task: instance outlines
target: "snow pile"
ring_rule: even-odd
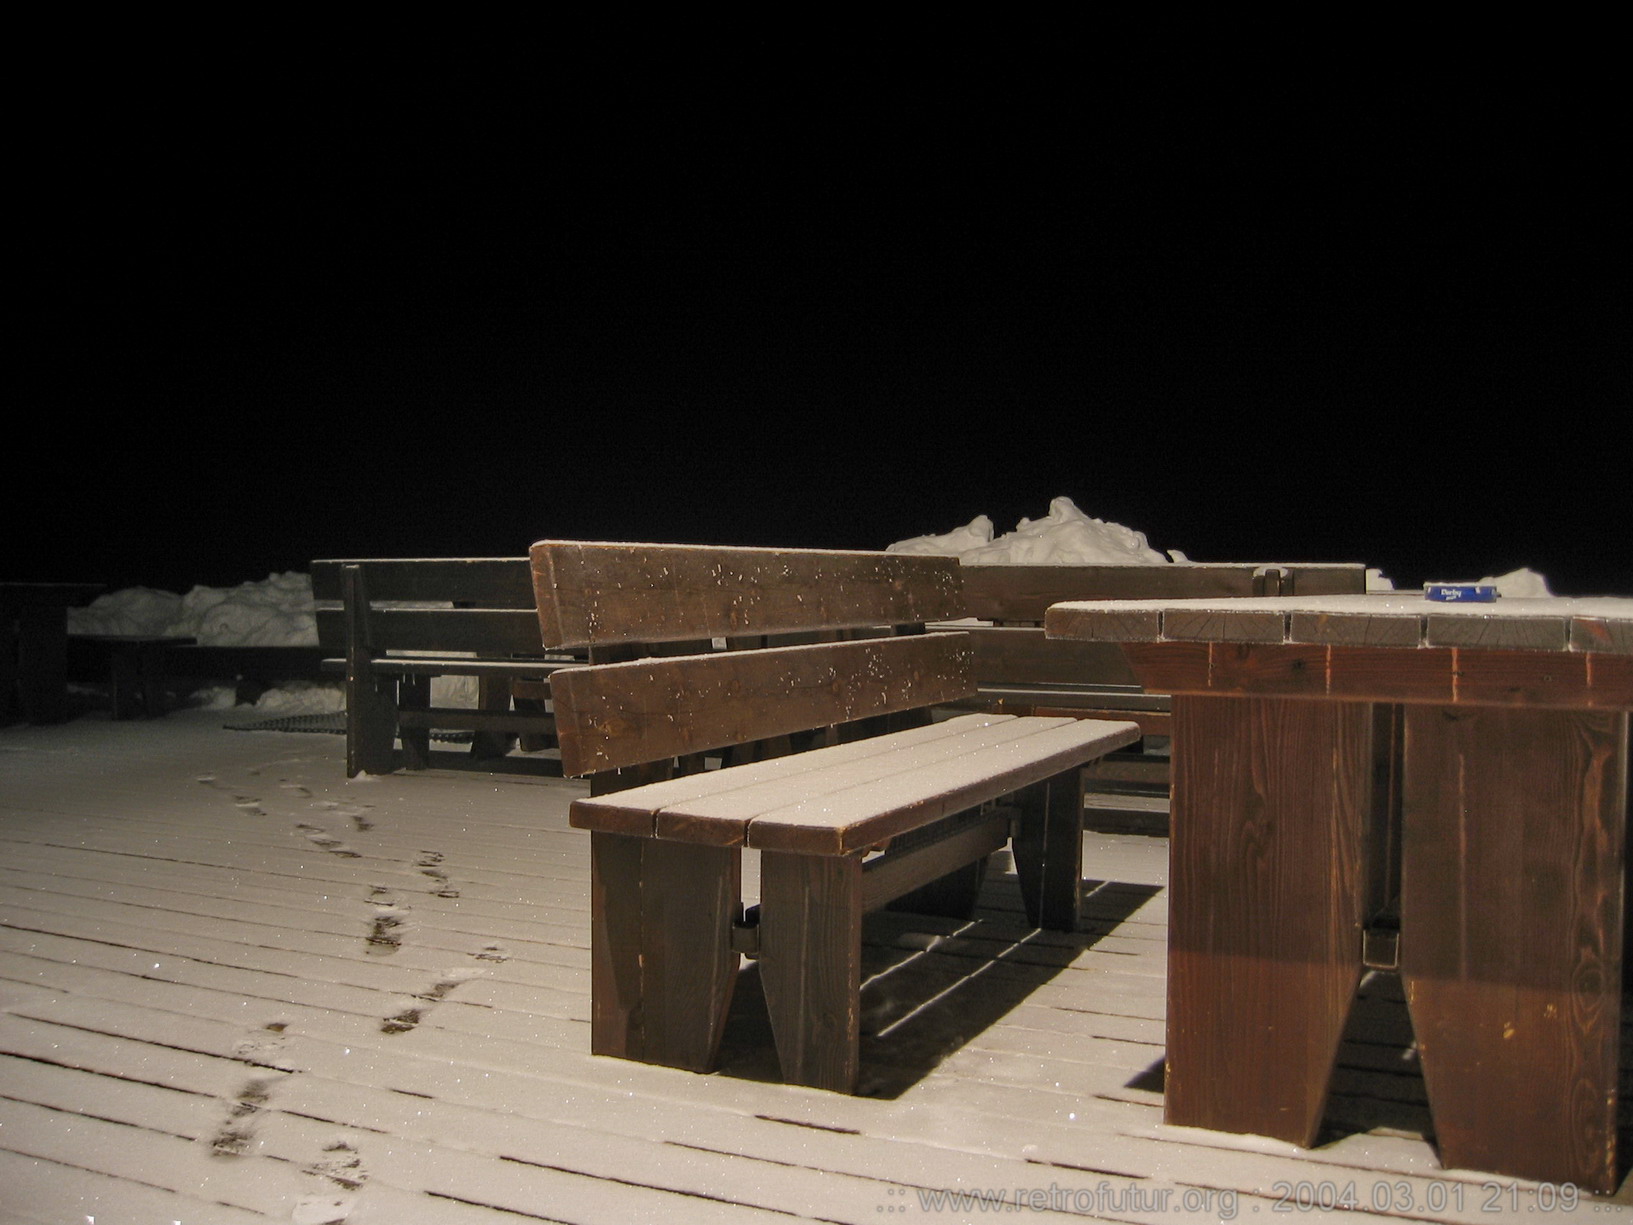
[[[84,608],[69,609],[69,632],[79,634],[133,634],[192,637],[204,646],[314,646],[318,644],[312,583],[308,574],[288,572],[229,588],[195,587],[185,595],[141,586],[105,594]],[[1085,515],[1069,497],[1053,498],[1047,516],[1036,521],[1023,518],[1013,531],[995,538],[993,520],[985,514],[950,532],[898,541],[886,547],[890,552],[957,556],[965,564],[1156,564],[1188,561],[1183,553],[1171,549],[1166,556],[1150,546],[1144,533]],[[344,690],[337,682],[294,682],[266,691],[255,707],[283,714],[330,712],[344,708]],[[1508,597],[1551,596],[1545,577],[1526,567],[1507,574],[1478,580]],[[478,695],[474,677],[435,677],[431,685],[434,706],[475,706]],[[231,688],[209,688],[194,695],[193,701],[211,706],[232,706]],[[1394,584],[1376,568],[1367,571],[1368,591],[1394,591]]]
[[[888,552],[957,556],[963,564],[1119,564],[1185,563],[1189,558],[1176,549],[1165,555],[1150,547],[1143,532],[1087,516],[1067,496],[1053,498],[1047,517],[1036,521],[1023,519],[1013,532],[995,538],[992,518],[981,514],[966,525],[944,534],[920,536],[887,545]],[[1502,596],[1515,598],[1552,596],[1545,576],[1523,567],[1505,575],[1480,579],[1481,585],[1494,585]],[[1366,591],[1387,592],[1396,590],[1393,581],[1377,568],[1366,571]]]
[[[126,634],[193,637],[201,646],[318,646],[313,590],[310,576],[299,572],[273,573],[263,582],[246,582],[230,589],[196,586],[184,595],[145,587],[127,588],[101,596],[86,607],[68,610],[70,634]],[[255,709],[280,715],[327,713],[344,709],[344,689],[338,682],[296,680],[265,691],[254,703]],[[206,686],[189,695],[189,703],[213,710],[235,705],[235,689],[230,686]]]
[[[183,616],[198,627],[195,633],[200,645],[280,646],[314,646],[318,644],[311,576],[295,572],[271,575],[262,583],[246,583],[232,589],[193,588],[183,599]]]
[[[346,707],[344,685],[338,681],[287,680],[263,692],[251,703],[244,703],[258,712],[274,716],[286,716],[343,712]],[[239,706],[235,687],[227,685],[209,685],[196,690],[185,698],[187,705],[207,709],[230,709]]]
[[[1479,580],[1480,585],[1495,586],[1500,596],[1512,598],[1535,598],[1552,596],[1546,577],[1526,566],[1501,576],[1485,577]]]
[[[114,634],[160,636],[191,633],[184,630],[171,630],[171,625],[179,623],[183,598],[174,592],[143,587],[132,587],[100,596],[87,607],[69,608],[67,627],[70,634]]]
[[[311,579],[304,573],[271,574],[264,582],[247,582],[233,588],[195,587],[184,596],[140,586],[103,595],[84,608],[69,610],[69,632],[80,634],[137,634],[192,637],[204,646],[316,646],[318,642]]]
[[[920,536],[888,545],[886,551],[922,555],[946,555],[961,556],[967,552],[973,552],[991,544],[995,525],[989,516],[979,515],[967,525],[944,534]]]
[[[1052,499],[1048,515],[1040,520],[1022,519],[1015,530],[994,540],[992,520],[983,514],[961,529],[942,535],[922,536],[888,545],[887,551],[901,553],[955,555],[965,564],[1146,564],[1168,562],[1170,558],[1150,547],[1144,534],[1121,525],[1088,517],[1067,496]],[[1183,561],[1183,554],[1174,554],[1172,560]]]
[[[313,589],[310,574],[288,572],[229,588],[195,587],[185,595],[144,587],[129,588],[101,596],[86,607],[69,610],[69,632],[81,634],[136,634],[193,637],[202,646],[318,646]],[[344,688],[338,681],[290,681],[263,693],[254,703],[256,709],[278,714],[324,713],[344,709]],[[430,701],[436,706],[473,707],[477,704],[477,681],[470,677],[434,677]],[[213,685],[196,691],[189,700],[210,709],[234,706],[234,690]]]

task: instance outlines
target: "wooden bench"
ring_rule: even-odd
[[[532,750],[553,744],[554,720],[547,707],[549,674],[583,656],[547,650],[541,640],[527,558],[316,560],[311,565],[319,640],[329,656],[324,668],[347,678],[347,777],[428,767],[432,730],[473,732],[472,758],[491,759],[504,756],[519,738]],[[479,695],[476,708],[432,707],[430,682],[438,676],[477,678]],[[524,681],[546,682],[518,697],[513,687]]]
[[[124,633],[95,633],[68,635],[69,676],[76,679],[90,679],[107,683],[110,696],[112,717],[117,720],[145,717],[152,718],[165,713],[169,700],[165,656],[168,649],[196,643],[193,637]]]
[[[108,687],[114,719],[150,718],[165,714],[174,691],[188,691],[208,681],[232,682],[237,703],[253,702],[268,688],[287,680],[319,680],[323,675],[323,650],[316,646],[223,646],[198,644],[194,637],[132,633],[70,633],[67,638],[67,663],[69,680],[102,684]]]
[[[326,653],[321,646],[289,645],[220,645],[193,643],[180,643],[166,647],[163,653],[162,666],[166,677],[179,682],[232,681],[236,700],[240,704],[254,701],[268,689],[286,681],[323,679]]]
[[[964,706],[1020,714],[1132,720],[1140,725],[1145,740],[1127,751],[1110,754],[1087,767],[1086,783],[1090,823],[1095,829],[1152,834],[1167,833],[1170,774],[1167,748],[1171,716],[1170,697],[1141,689],[1118,644],[1047,639],[1042,625],[1051,604],[1074,600],[1351,594],[1365,592],[1366,566],[1358,564],[1284,563],[1187,563],[1063,565],[966,565],[961,569],[969,616],[992,624],[971,629],[979,694]]]
[[[66,659],[68,609],[86,604],[103,591],[102,584],[14,582],[0,582],[0,727],[17,720],[35,723],[60,722],[69,716]]]
[[[67,641],[67,671],[70,681],[106,685],[114,719],[152,719],[166,712],[173,697],[187,694],[205,683],[232,683],[235,702],[251,702],[282,681],[316,681],[323,678],[323,647],[223,647],[199,644],[198,639],[179,634],[69,634]]]
[[[547,646],[588,648],[590,666],[559,670],[551,678],[564,773],[591,778],[591,794],[570,806],[571,825],[592,831],[592,1049],[597,1053],[698,1070],[714,1066],[741,955],[757,957],[782,1072],[789,1082],[852,1093],[858,1081],[861,915],[886,903],[968,916],[990,853],[1010,846],[1032,925],[1074,930],[1081,896],[1082,765],[1140,736],[1136,723],[978,713],[933,722],[929,711],[974,693],[972,646],[965,632],[925,633],[925,623],[962,616],[963,596],[956,559],[892,554],[545,541],[530,551],[540,624]],[[740,860],[745,849],[759,852],[759,903],[744,909]],[[1013,809],[992,803],[1015,795]]]

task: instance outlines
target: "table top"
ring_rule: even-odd
[[[1439,647],[1633,655],[1633,598],[1503,598],[1489,603],[1431,601],[1418,594],[1397,593],[1208,599],[1073,601],[1051,605],[1044,622],[1050,638],[1111,642],[1228,642],[1380,647],[1415,649]]]

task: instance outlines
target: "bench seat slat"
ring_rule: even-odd
[[[749,847],[823,854],[846,854],[1043,780],[1142,737],[1138,724],[1088,720],[1040,720],[1027,736],[984,746],[948,761],[926,763],[866,786],[846,788],[820,797],[809,797],[754,819],[749,825]],[[1030,726],[1035,721],[1025,717],[1019,721]]]
[[[505,659],[481,659],[444,656],[377,656],[370,661],[371,670],[378,674],[390,676],[451,676],[544,678],[563,668],[575,666],[580,661],[570,660]],[[345,674],[346,660],[337,658],[322,660],[322,669],[327,672]]]
[[[711,841],[726,835],[753,847],[759,823],[808,799],[823,807],[829,800],[852,795],[858,820],[874,820],[899,806],[884,798],[886,789],[906,771],[924,767],[948,770],[958,763],[990,753],[995,747],[1035,735],[1044,721],[1053,726],[1077,722],[1063,717],[1039,721],[1016,717],[1001,725],[971,723],[952,735],[933,740],[921,739],[905,742],[891,736],[880,737],[881,751],[862,761],[834,764],[813,775],[769,779],[754,787],[734,790],[667,805],[657,813],[656,837]],[[912,800],[922,797],[922,780],[904,791]],[[859,845],[867,845],[902,832],[894,829]],[[818,853],[843,853],[826,847]],[[914,827],[932,818],[911,821]]]
[[[735,778],[746,766],[620,792],[573,804],[573,825],[682,838],[690,841],[832,855],[850,854],[906,831],[1027,786],[1140,737],[1136,724],[1067,719],[966,716],[933,726],[945,734],[931,737],[924,728],[859,743],[873,749],[869,756],[844,758],[831,748],[757,764],[753,780]]]
[[[891,753],[903,745],[936,740],[957,735],[966,726],[1013,722],[1018,716],[983,712],[877,737],[858,740],[719,770],[696,773],[577,801],[570,807],[570,824],[575,827],[647,837],[656,836],[656,814],[669,807],[756,786]],[[727,836],[727,846],[742,841]]]
[[[690,828],[693,823],[722,824],[751,822],[810,794],[828,795],[849,788],[869,786],[919,764],[954,761],[962,757],[1036,732],[1031,721],[1016,716],[1001,724],[969,716],[931,725],[949,729],[949,734],[936,738],[887,735],[872,738],[878,749],[866,757],[817,765],[819,773],[810,779],[788,772],[766,778],[755,785],[718,791],[665,805],[659,813],[655,834],[659,837],[697,838],[701,831]],[[1063,724],[1073,721],[1058,717],[1048,722]]]

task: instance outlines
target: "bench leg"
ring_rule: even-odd
[[[760,973],[784,1079],[789,1082],[847,1093],[854,1093],[859,1073],[859,997],[861,981],[862,866],[861,856],[832,857],[765,851],[761,857]]]
[[[521,733],[518,737],[518,745],[523,752],[537,752],[557,746],[557,739],[550,731],[531,731]],[[528,698],[513,698],[513,704],[515,711],[547,717],[551,712],[548,703],[543,700]]]
[[[427,727],[399,727],[397,733],[402,743],[404,769],[421,770],[429,768],[430,758],[431,728]],[[424,711],[430,708],[431,677],[414,675],[401,677],[397,684],[397,702],[402,710]]]
[[[385,774],[396,768],[394,747],[397,731],[397,686],[392,680],[374,674],[368,622],[369,605],[362,566],[350,564],[341,567],[346,634],[347,776],[354,777],[360,773]]]
[[[509,677],[478,677],[478,710],[504,713],[511,709],[511,690]],[[502,731],[490,731],[478,730],[473,735],[471,753],[474,758],[481,759],[499,758],[508,755],[515,740],[515,735]]]
[[[154,643],[116,643],[111,646],[110,667],[110,681],[112,717],[118,721],[140,717],[155,718],[165,713],[167,688],[165,674],[163,645]]]
[[[740,911],[740,851],[734,847],[712,847],[592,831],[592,1052],[702,1072],[714,1068],[739,965],[739,955],[731,949],[731,933]]]
[[[1032,927],[1065,932],[1077,931],[1082,893],[1083,779],[1081,769],[1073,768],[1025,790],[1018,797],[1021,814],[1012,847],[1028,922]]]
[[[347,776],[354,777],[360,773],[387,774],[395,770],[396,709],[396,687],[395,682],[370,675],[363,678],[348,678],[347,690]]]

